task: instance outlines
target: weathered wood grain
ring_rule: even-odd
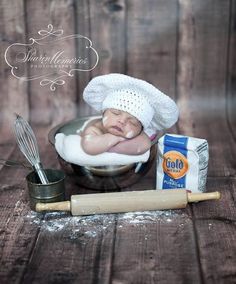
[[[187,135],[207,139],[209,143],[210,156],[209,167],[209,176],[235,176],[235,142],[230,131],[229,132],[226,116],[226,100],[225,95],[227,80],[226,76],[227,60],[227,39],[229,20],[229,1],[180,1],[179,35],[177,84],[178,103],[180,108],[179,133]]]
[[[5,164],[5,160],[7,160],[11,155],[14,150],[15,146],[15,144],[13,143],[9,143],[5,144],[4,141],[1,145],[0,143],[0,171]]]
[[[207,219],[220,220],[228,222],[234,222],[236,218],[235,199],[236,195],[235,188],[235,182],[236,182],[235,178],[208,178],[207,187],[207,192],[219,191],[221,194],[221,199],[218,201],[207,202],[197,203],[195,207],[193,204],[193,209],[194,215],[196,219]]]
[[[75,7],[74,5],[75,21],[75,33],[87,37],[91,40],[92,40],[95,50],[96,48],[96,44],[91,37],[91,33],[90,35],[91,30],[90,23],[91,19],[90,10],[90,5],[89,1],[84,0],[80,1],[74,1]],[[78,117],[89,116],[92,112],[91,113],[91,108],[84,102],[83,97],[83,91],[89,81],[90,81],[91,77],[91,72],[89,71],[85,71],[87,72],[77,72],[76,75],[76,89],[77,95],[76,93],[77,99],[77,115]],[[85,45],[79,45],[79,42],[76,42],[76,54],[78,58],[81,54],[86,54]],[[90,62],[90,57],[88,59]]]
[[[197,236],[201,267],[203,274],[203,279],[205,283],[234,283],[236,280],[236,269],[234,263],[236,249],[235,242],[235,222],[236,220],[235,197],[236,179],[232,178],[231,179],[225,178],[209,178],[208,181],[207,188],[208,192],[214,191],[218,190],[221,194],[221,199],[218,201],[212,201],[193,204],[192,207],[194,218],[194,224],[196,231],[196,238]],[[217,274],[216,271],[216,266],[217,268]]]
[[[236,47],[236,34],[235,36],[236,30],[236,5],[235,1],[230,1],[231,5],[229,6],[230,20],[229,24],[230,24],[228,36],[228,45],[229,43],[228,50],[228,75],[227,98],[226,96],[227,102],[227,115],[229,126],[235,141],[236,141],[236,114],[235,110],[236,106],[236,93],[235,95],[236,86],[235,77],[236,77],[235,73],[236,67],[236,57],[235,53]]]
[[[235,258],[236,247],[235,244],[235,223],[219,220],[210,219],[208,220],[197,220],[196,223],[197,233],[200,250],[200,256],[204,282],[211,284],[215,283],[224,284],[224,283],[231,284],[235,283],[236,279]]]
[[[126,29],[127,51],[127,68],[126,72],[130,75],[136,77],[146,80],[156,86],[165,93],[174,98],[175,92],[176,60],[177,36],[177,29],[176,29],[178,18],[177,1],[167,1],[159,0],[157,1],[150,0],[146,1],[144,6],[141,1],[128,1],[127,12],[127,25]]]
[[[0,275],[1,283],[9,283],[13,282],[18,283],[22,275],[29,258],[31,250],[34,246],[35,239],[38,228],[29,224],[30,220],[27,221],[23,219],[26,217],[29,211],[28,198],[26,192],[26,187],[24,178],[26,173],[26,170],[4,167],[0,173],[0,177],[4,182],[1,183],[0,199],[1,201],[1,211],[0,209],[1,219],[0,224],[1,232],[0,236],[1,240],[0,252],[1,258],[1,264]],[[19,151],[15,151],[11,158],[18,159],[21,157]]]
[[[90,5],[90,16],[91,38],[96,45],[100,60],[98,65],[92,72],[92,77],[99,75],[110,73],[125,73],[125,55],[126,57],[125,35],[126,21],[125,23],[126,8],[124,0],[112,1],[108,1],[101,0],[95,1]]]
[[[26,33],[24,18],[24,1],[4,1],[6,0],[0,2],[0,16],[1,20],[0,25],[0,92],[1,99],[0,106],[0,125],[1,139],[0,143],[8,142],[13,139],[12,126],[14,119],[14,112],[20,113],[22,115],[27,119],[29,114],[29,109],[27,87],[27,83],[22,79],[16,79],[11,73],[11,69],[4,60],[5,50],[11,45],[15,43],[25,43],[25,31]],[[7,59],[13,64],[15,53],[9,53],[12,57]],[[26,66],[22,66],[22,74],[27,75],[27,71]]]
[[[0,223],[0,257],[1,266],[0,271],[0,283],[19,283],[30,258],[36,242],[39,230],[39,226],[44,215],[39,215],[36,217],[29,207],[29,197],[25,177],[29,171],[23,168],[7,167],[3,167],[0,172],[1,187],[0,188],[0,216],[1,214]],[[39,129],[36,133],[39,142],[39,146],[43,164],[47,167],[52,168],[56,168],[58,165],[55,152],[44,137],[45,130]],[[14,160],[18,160],[25,161],[23,155],[17,147],[8,158]]]
[[[178,60],[178,70],[177,79],[180,106],[182,101],[186,97],[188,103],[187,110],[191,111],[191,117],[196,118],[202,117],[202,119],[216,117],[225,118],[225,111],[222,112],[225,108],[226,65],[227,61],[227,36],[229,21],[229,1],[221,1],[216,4],[216,1],[183,1],[180,1],[179,35]]]
[[[235,270],[232,265],[232,251],[227,242],[232,243],[234,238],[232,223],[235,218],[234,202],[232,183],[234,179],[220,179],[219,177],[235,176],[235,144],[231,131],[228,127],[226,111],[226,102],[228,43],[227,39],[229,22],[230,2],[212,1],[179,1],[180,7],[179,31],[178,64],[177,84],[178,100],[181,112],[179,124],[179,131],[184,134],[207,139],[209,143],[210,156],[207,191],[219,190],[222,194],[222,199],[217,202],[206,202],[193,205],[193,221],[198,252],[202,281],[208,283],[235,283]],[[222,258],[218,256],[224,251]],[[215,267],[219,267],[216,274]]]
[[[126,47],[125,30],[126,24],[125,19],[126,13],[125,0],[111,1],[98,0],[90,3],[89,9],[89,13],[90,17],[89,19],[90,39],[93,41],[95,49],[97,50],[99,57],[99,62],[96,68],[91,71],[90,77],[92,78],[96,76],[111,73],[125,73],[126,57]],[[93,114],[96,112],[87,106],[85,106],[86,114]]]
[[[65,84],[61,86],[57,86],[55,91],[50,91],[50,85],[44,86],[39,85],[40,80],[32,80],[29,84],[31,120],[34,123],[47,125],[52,125],[54,126],[61,122],[75,117],[76,113],[76,101],[75,76],[73,77],[68,77],[64,78]],[[71,35],[74,31],[74,10],[73,1],[69,0],[49,1],[32,1],[28,0],[26,3],[27,18],[26,16],[27,26],[27,37],[40,38],[37,31],[42,30],[48,30],[48,24],[52,24],[54,28],[54,31],[61,29],[63,30],[63,36]],[[47,56],[53,56],[58,51],[65,51],[70,54],[71,58],[75,58],[75,42],[72,40],[60,40],[52,47],[46,45]],[[51,72],[50,68],[41,68],[38,72],[39,75],[45,75],[46,72]],[[58,68],[53,78],[49,77],[49,79],[54,79],[60,76]],[[32,75],[32,72],[29,65],[29,75]],[[64,69],[68,72],[70,69]],[[53,39],[48,39],[49,42]]]
[[[236,257],[234,257],[236,249],[235,242],[235,218],[236,214],[235,205],[235,193],[236,179],[216,179],[210,178],[208,182],[208,191],[213,191],[217,189],[221,194],[221,199],[218,201],[208,202],[204,202],[194,205],[193,204],[193,209],[196,231],[199,247],[199,252],[201,259],[201,263],[204,281],[207,283],[234,283],[236,279],[236,268],[232,261]],[[215,269],[217,267],[217,273],[215,273]]]
[[[112,278],[115,283],[179,283],[184,282],[201,283],[199,270],[198,257],[196,253],[196,246],[191,218],[187,210],[177,211],[172,211],[156,212],[156,214],[146,212],[146,216],[140,213],[133,214],[126,214],[126,217],[120,217],[117,224],[116,241],[114,251],[114,258],[112,270]],[[125,220],[125,218],[130,218],[130,223]]]
[[[93,218],[89,217],[77,217],[73,218],[66,216],[62,217],[51,216],[48,214],[44,226],[41,227],[40,235],[31,259],[27,267],[23,283],[42,283],[47,279],[48,283],[57,282],[65,282],[70,283],[74,282],[81,283],[109,283],[109,278],[111,266],[111,249],[113,241],[114,229],[114,220],[115,216],[109,215],[105,216],[101,215]]]

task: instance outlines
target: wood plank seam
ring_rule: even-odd
[[[115,215],[114,230],[113,235],[112,246],[111,251],[112,249],[112,254],[110,266],[111,267],[110,269],[110,273],[108,281],[109,284],[112,284],[113,280],[112,278],[113,274],[113,268],[115,267],[113,267],[115,256],[115,248],[117,233],[118,219],[120,215],[121,214],[117,214]]]
[[[193,205],[191,204],[189,205],[191,214],[193,228],[194,234],[193,233],[194,238],[195,246],[196,257],[197,255],[198,266],[200,278],[201,283],[204,283],[204,277],[202,265],[201,261],[200,250],[198,234],[195,221],[193,209]]]
[[[31,262],[32,259],[34,255],[35,250],[37,246],[36,245],[39,239],[41,229],[41,225],[39,228],[38,226],[37,233],[35,235],[33,244],[31,249],[29,255],[28,259],[21,276],[19,283],[24,283],[24,279],[27,271],[28,270],[28,266]],[[45,220],[45,217],[43,217],[43,219],[41,221]],[[46,215],[44,214],[43,214],[44,216]]]
[[[230,106],[230,92],[232,91],[230,87],[231,84],[230,79],[230,66],[231,58],[234,54],[234,49],[232,50],[232,46],[234,42],[234,37],[233,33],[234,33],[233,27],[234,27],[236,21],[234,17],[235,11],[234,12],[235,7],[233,5],[232,0],[230,0],[229,3],[229,24],[228,29],[227,44],[227,48],[226,75],[227,81],[225,89],[226,103],[225,107],[226,117],[226,121],[230,132],[236,144],[236,133],[234,133],[234,129],[231,123],[230,118],[230,112],[229,108],[233,106]],[[232,51],[232,55],[231,54]]]

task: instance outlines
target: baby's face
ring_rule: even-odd
[[[142,126],[140,122],[140,121],[130,114],[124,111],[119,110],[110,108],[112,109],[107,109],[104,113],[102,121],[103,123],[103,127],[111,134],[127,138],[133,138],[140,134],[142,130]]]

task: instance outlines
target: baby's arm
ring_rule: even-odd
[[[103,134],[100,129],[94,126],[90,126],[82,133],[81,138],[81,145],[83,149],[87,154],[94,155],[100,154],[106,152],[112,147],[116,145],[118,143],[125,140],[125,138],[113,135],[109,133]]]
[[[127,140],[124,141],[117,144],[111,148],[110,147],[109,152],[131,155],[140,155],[144,153],[148,150],[149,150],[151,146],[151,142],[148,136],[143,132],[141,134],[134,138]]]

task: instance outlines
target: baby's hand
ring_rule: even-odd
[[[109,133],[105,134],[107,135],[107,140],[114,142],[114,144],[112,143],[114,145],[117,143],[124,142],[122,141],[128,140],[126,138],[119,136]]]

